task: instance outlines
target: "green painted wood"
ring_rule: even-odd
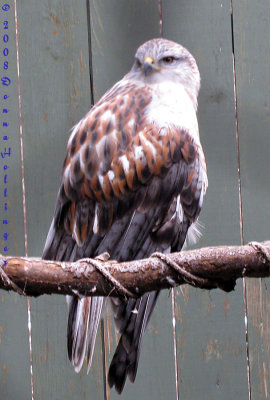
[[[255,241],[269,240],[270,200],[269,153],[270,143],[269,129],[270,125],[270,86],[269,82],[270,44],[270,29],[269,2],[265,0],[259,2],[255,5],[247,1],[233,3],[236,73],[238,108],[238,115],[240,150],[241,181],[242,187],[244,242]],[[270,346],[269,337],[270,329],[269,306],[270,302],[269,289],[269,279],[247,281],[247,294],[250,362],[251,370],[251,399],[268,399],[270,395]]]
[[[164,36],[179,42],[188,48],[196,58],[201,73],[202,85],[199,100],[199,122],[201,138],[207,159],[209,186],[200,219],[204,226],[203,235],[197,246],[228,244],[240,244],[237,169],[237,153],[236,148],[233,81],[231,24],[230,13],[230,1],[188,1],[167,0],[163,5],[163,16]],[[227,295],[219,291],[210,292],[197,290],[186,287],[176,291],[176,327],[180,399],[227,399],[232,398],[247,399],[248,391],[246,368],[244,319],[244,311],[242,293],[242,286],[239,281],[235,292]]]
[[[19,124],[18,97],[18,86],[16,52],[16,42],[14,12],[14,7],[12,1],[10,11],[5,13],[1,10],[0,36],[1,72],[1,78],[7,75],[11,80],[11,85],[5,89],[1,84],[0,98],[1,120],[0,134],[1,152],[7,147],[11,148],[11,158],[0,159],[0,253],[11,255],[24,255],[24,233],[22,199]],[[1,397],[12,400],[19,399],[25,400],[31,398],[29,351],[27,319],[27,299],[13,293],[1,291],[0,296],[0,389]],[[4,48],[8,48],[9,53],[5,60],[2,55]],[[5,45],[2,39],[4,34],[8,34],[9,40]],[[3,29],[3,20],[8,20],[8,30]],[[8,61],[8,70],[3,69],[3,61]],[[2,112],[3,108],[8,108],[7,119]],[[2,125],[3,121],[9,122],[9,126],[4,129]],[[3,235],[6,231],[9,235],[6,242],[3,238]],[[9,223],[7,227],[3,225],[3,219],[7,219]],[[4,184],[4,176],[7,172],[7,184]],[[6,212],[4,205],[7,199],[8,209]],[[4,198],[4,191],[7,187],[7,198]],[[8,253],[4,252],[4,246],[8,246]],[[10,97],[6,100],[2,99],[5,94]],[[8,135],[8,141],[3,140],[4,135]],[[4,165],[9,167],[4,173]],[[1,8],[4,3],[1,1]]]
[[[138,46],[148,39],[159,36],[159,25],[158,4],[157,0],[92,0],[90,3],[93,58],[94,92],[96,100],[128,71],[132,66],[135,52]],[[160,297],[146,333],[144,336],[137,377],[134,385],[127,381],[122,395],[123,399],[163,399],[168,398],[172,399],[176,397],[175,388],[175,380],[172,325],[171,300],[169,293],[165,290]],[[111,328],[108,337],[108,362],[112,358],[116,345],[113,321],[109,324]],[[110,393],[111,400],[120,398],[113,389]]]
[[[42,251],[54,211],[54,207],[70,128],[88,111],[90,105],[88,37],[86,3],[84,2],[46,0],[41,2],[29,1],[27,5],[18,1],[18,23],[20,46],[20,61],[25,170],[28,246],[28,256],[40,256]],[[67,358],[66,340],[67,309],[64,296],[44,296],[39,299],[31,301],[34,387],[35,399],[89,399],[89,394],[96,399],[103,399],[102,364],[100,360],[96,361],[91,375],[87,377],[85,369],[77,376]]]
[[[94,85],[94,96],[96,101],[116,82],[120,79],[130,70],[134,60],[135,52],[139,45],[152,38],[159,36],[159,17],[157,4],[156,0],[90,0],[91,26]]]
[[[71,1],[46,1],[41,4],[30,0],[27,7],[17,3],[20,53],[28,242],[29,256],[40,256],[52,216],[69,129],[90,107],[88,56],[88,40],[86,3],[75,4]],[[201,218],[204,225],[204,235],[198,246],[221,244],[240,244],[239,216],[231,44],[230,2],[192,1],[163,0],[164,36],[184,44],[197,59],[202,77],[202,88],[199,100],[199,118],[201,135],[207,159],[209,180],[209,187]],[[176,291],[176,334],[180,399],[209,399],[248,398],[245,346],[242,286],[238,283],[236,291],[228,295],[218,292],[204,292],[186,287]],[[269,22],[267,1],[263,0],[255,6],[246,1],[234,4],[234,23],[242,188],[243,198],[244,241],[269,239],[269,176],[268,172],[269,126]],[[79,375],[75,374],[67,359],[65,338],[67,314],[65,299],[55,296],[32,300],[32,328],[34,385],[35,399],[103,398],[102,347],[99,333],[91,374],[87,377],[85,368]],[[157,0],[90,0],[95,101],[130,68],[136,47],[145,40],[158,35],[158,18]],[[122,398],[175,398],[175,384],[171,303],[169,293],[164,290],[144,339],[138,374],[135,384],[127,384]],[[29,355],[26,300],[13,294],[2,293],[0,319],[0,393],[8,399],[30,399]],[[249,339],[252,399],[269,399],[269,296],[266,281],[254,281],[248,282]],[[14,155],[8,188],[11,194],[10,219],[12,223],[10,254],[24,254],[24,245],[19,134],[18,103],[14,101],[10,107],[13,114],[11,141]],[[112,321],[108,317],[105,324],[106,356],[110,359],[114,351],[116,339]],[[16,59],[13,23],[13,47],[12,59]],[[16,64],[12,63],[12,75],[16,78]],[[107,398],[119,398],[113,390]],[[13,85],[12,92],[17,99],[17,88]]]

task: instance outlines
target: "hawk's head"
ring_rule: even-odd
[[[129,74],[129,78],[141,81],[147,84],[153,84],[168,81],[183,84],[188,89],[195,91],[196,97],[200,87],[200,74],[195,59],[186,48],[172,41],[162,38],[158,38],[147,41],[139,47],[135,55],[135,62]]]

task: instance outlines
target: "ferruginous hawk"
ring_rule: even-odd
[[[159,38],[148,41],[139,47],[135,56],[135,61],[130,72],[111,88],[74,128],[68,142],[66,158],[64,162],[61,184],[57,199],[55,214],[48,235],[43,255],[44,259],[73,261],[87,257],[94,257],[106,251],[112,259],[120,261],[146,258],[154,252],[179,251],[185,242],[188,230],[192,231],[201,209],[207,186],[206,164],[200,141],[196,114],[197,108],[197,98],[200,86],[200,76],[195,59],[183,46],[165,39]],[[133,382],[136,376],[142,338],[158,297],[159,290],[145,294],[137,300],[131,299],[125,302],[113,297],[111,301],[116,326],[121,336],[109,369],[108,379],[109,385],[121,393],[127,376]],[[69,314],[67,337],[69,357],[77,372],[81,370],[86,352],[89,370],[91,363],[103,301],[103,297],[68,297]]]

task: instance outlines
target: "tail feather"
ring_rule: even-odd
[[[110,365],[108,376],[108,382],[111,387],[115,386],[116,391],[120,394],[122,392],[127,375],[131,381],[134,382],[136,376],[143,334],[144,333],[157,300],[159,292],[151,292],[145,294],[135,302],[133,310],[129,313],[129,318],[124,329],[122,326],[122,334]]]
[[[111,298],[111,304],[114,316],[115,325],[120,335],[122,334],[125,328],[130,317],[132,311],[135,307],[136,301],[135,299],[129,299],[128,302],[124,302],[119,298]]]
[[[137,300],[129,299],[125,304],[119,299],[111,299],[112,306],[114,314],[115,323],[121,335],[120,339],[111,363],[108,374],[108,382],[110,387],[114,387],[119,394],[123,391],[127,375],[133,383],[136,376],[141,347],[143,333],[144,333],[157,300],[159,292],[151,292],[145,294]],[[121,256],[132,258],[139,259],[148,252],[150,253],[159,249],[159,246],[154,243],[149,233],[156,220],[158,214],[155,210],[151,210],[148,215],[137,213],[134,215],[132,223],[132,230],[127,232],[123,241],[116,250],[117,253],[121,248]],[[144,221],[148,218],[147,223]]]
[[[146,304],[144,308],[144,313],[139,317],[143,320],[140,325],[135,326],[134,333],[134,337],[133,350],[129,356],[129,365],[127,371],[128,376],[131,382],[134,382],[136,377],[139,359],[142,341],[142,337],[145,331],[147,325],[156,303],[159,294],[158,290],[157,292],[153,292],[148,295],[147,298]]]
[[[84,360],[87,347],[87,374],[89,371],[91,366],[95,343],[103,302],[103,297],[86,297],[79,299],[69,296],[69,313],[67,335],[68,356],[73,365],[76,372],[81,370]]]
[[[94,349],[97,332],[98,327],[103,303],[103,297],[92,297],[91,299],[90,312],[91,317],[89,323],[89,327],[87,345],[88,349],[87,354],[87,372],[88,374],[91,367]]]
[[[68,348],[68,352],[69,358],[73,365],[76,372],[79,372],[83,364],[86,347],[90,308],[90,299],[88,298],[76,299],[78,298],[72,298],[71,302],[72,302],[69,313],[68,326],[67,336]]]
[[[76,372],[81,370],[84,360],[85,354],[87,348],[87,372],[91,366],[95,342],[103,302],[103,298],[99,297],[84,297],[80,299],[72,296],[67,296],[67,300],[69,313],[67,331],[67,342],[68,356],[73,365]],[[55,220],[53,220],[48,234],[43,254],[43,259],[52,259],[73,261],[79,258],[83,258],[88,254],[94,254],[95,250],[101,241],[101,237],[96,235],[92,235],[83,247],[79,247],[70,234],[66,233],[64,229],[55,229]]]
[[[72,361],[72,352],[74,339],[74,335],[75,331],[73,327],[76,323],[77,307],[78,299],[74,297],[70,296],[66,296],[69,312],[68,318],[67,333],[67,347],[69,360]]]

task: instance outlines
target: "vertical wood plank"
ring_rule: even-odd
[[[0,158],[0,253],[11,255],[24,255],[24,234],[22,198],[20,141],[18,99],[18,84],[16,50],[16,39],[14,9],[14,2],[7,2],[11,5],[9,12],[3,12],[2,7],[6,2],[1,2],[0,15],[0,48],[1,60],[0,64],[1,78],[7,76],[11,81],[10,87],[1,85],[0,99],[1,119],[0,137],[2,153],[5,147],[11,149],[11,157]],[[1,291],[0,326],[0,390],[2,398],[12,399],[19,398],[23,400],[31,399],[29,345],[28,340],[27,315],[27,299],[16,294]],[[4,30],[3,21],[8,21],[8,29]],[[3,56],[3,49],[8,48],[8,56]],[[3,68],[4,61],[8,61],[8,70]],[[8,35],[8,42],[3,41],[3,35]],[[3,127],[3,122],[9,122],[9,127]],[[8,225],[3,225],[3,220],[8,220]],[[4,196],[4,189],[7,189],[7,197]],[[2,109],[8,109],[8,114],[4,113]],[[7,240],[2,236],[8,232]],[[9,95],[8,99],[4,100],[4,95]],[[9,252],[3,251],[6,245]],[[9,168],[4,170],[5,164]],[[6,183],[3,181],[6,174]],[[7,210],[4,209],[7,201]],[[8,139],[4,140],[5,135]]]
[[[43,248],[53,213],[70,128],[88,111],[90,106],[88,36],[86,2],[60,1],[47,0],[42,2],[29,1],[26,5],[18,1],[18,27],[19,31],[23,129],[25,164],[25,177],[27,216],[28,250],[29,256],[41,256]],[[103,399],[102,368],[102,361],[96,361],[91,375],[87,377],[85,369],[77,376],[67,358],[66,340],[67,309],[64,296],[44,296],[32,301],[32,326],[34,393],[36,399],[89,399],[89,392],[96,399]]]
[[[37,256],[41,254],[52,215],[69,129],[90,108],[87,24],[85,3],[73,4],[71,0],[58,2],[48,0],[39,5],[31,0],[28,4],[29,10],[18,4],[24,144],[25,148],[25,175],[28,225],[29,255]],[[197,58],[202,77],[202,88],[199,101],[199,116],[202,140],[206,153],[210,183],[201,219],[205,226],[203,239],[198,246],[240,242],[233,88],[231,49],[230,2],[202,1],[204,2],[167,0],[163,3],[164,35],[185,45]],[[247,386],[242,289],[240,283],[233,294],[211,293],[184,288],[176,292],[177,342],[180,392],[180,398],[247,398]],[[269,89],[268,85],[269,31],[268,5],[265,0],[255,7],[245,1],[234,6],[236,66],[244,226],[245,241],[267,239],[269,234],[269,176],[267,163],[269,144]],[[78,377],[67,361],[65,336],[67,313],[64,299],[53,296],[32,301],[32,322],[35,394],[37,398],[88,398],[90,393],[95,398],[103,398],[103,388],[101,344],[97,343],[93,368],[88,378],[83,370]],[[158,35],[157,0],[101,1],[91,0],[91,14],[95,100],[130,68],[136,47],[145,40]],[[163,292],[144,340],[138,375],[134,385],[127,384],[124,394],[130,398],[175,398],[171,306],[168,292]],[[1,393],[7,398],[30,398],[30,387],[26,305],[23,298],[4,294],[1,298],[4,305],[0,318],[9,324],[0,323],[1,343]],[[266,280],[248,282],[249,337],[251,366],[251,385],[253,398],[263,399],[269,397],[269,298]],[[23,220],[20,176],[19,121],[13,117],[13,131],[18,133],[11,138],[14,152],[9,190],[13,201],[10,208],[10,219],[13,223],[10,254],[23,254]],[[115,346],[108,333],[108,349],[110,358]],[[17,103],[13,102],[12,106],[18,115]],[[108,320],[106,326],[112,329],[113,324]],[[15,64],[11,73],[16,76]],[[119,398],[113,391],[110,397]],[[17,316],[10,322],[10,315]],[[10,347],[16,356],[10,355]]]
[[[265,0],[255,4],[246,1],[240,2],[233,2],[234,32],[236,72],[236,81],[238,105],[238,116],[241,176],[243,211],[243,230],[245,242],[269,239],[270,198],[269,152],[270,144],[269,128],[270,124],[270,90],[269,77],[270,49],[270,31],[269,2]],[[247,292],[248,324],[251,382],[251,399],[268,399],[270,395],[270,346],[269,342],[270,322],[269,314],[270,310],[269,279],[253,280],[247,280]]]
[[[133,63],[134,55],[138,46],[148,39],[159,36],[159,25],[158,2],[154,0],[93,0],[90,2],[91,18],[93,61],[93,69],[95,101],[118,80],[129,71]],[[175,381],[171,305],[171,300],[168,292],[164,291],[160,297],[144,337],[136,381],[133,385],[127,380],[122,396],[130,400],[139,398],[146,399],[150,398],[157,399],[175,399]],[[110,328],[108,335],[108,358],[109,363],[116,347],[116,342],[113,318],[108,320],[106,326]],[[110,393],[111,400],[120,398],[113,389]]]
[[[165,37],[180,42],[190,50],[197,60],[202,79],[202,84],[199,100],[199,122],[201,138],[205,151],[208,168],[209,186],[200,219],[204,226],[202,239],[197,246],[240,243],[237,171],[237,153],[236,148],[233,80],[230,1],[183,1],[169,0],[163,3],[163,25]],[[231,398],[246,399],[248,391],[246,368],[244,313],[241,282],[234,293],[227,295],[219,291],[209,293],[185,287],[176,291],[176,328],[180,399],[226,399]]]

